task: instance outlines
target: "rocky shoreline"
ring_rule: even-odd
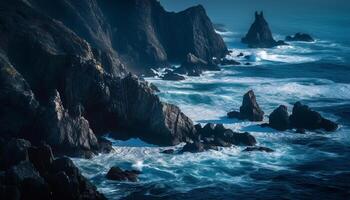
[[[189,152],[196,153],[234,145],[247,146],[245,152],[256,151],[273,152],[267,147],[259,147],[255,138],[249,132],[237,133],[219,124],[194,125],[193,121],[182,112],[179,107],[161,101],[156,92],[158,88],[141,79],[136,75],[150,75],[152,67],[166,68],[172,63],[181,63],[180,67],[166,73],[162,78],[166,80],[183,80],[185,76],[200,76],[203,71],[213,71],[220,70],[220,65],[240,65],[237,61],[225,59],[228,51],[223,39],[216,33],[214,27],[202,6],[196,6],[177,13],[168,12],[155,0],[106,1],[96,0],[67,1],[15,0],[5,0],[0,2],[0,151],[0,195],[1,199],[105,199],[87,179],[83,177],[70,159],[64,156],[90,158],[100,153],[109,153],[113,150],[111,142],[103,138],[104,134],[108,133],[116,139],[126,140],[132,138],[138,138],[146,142],[160,146],[173,146],[182,143],[187,143],[179,153]],[[323,128],[327,131],[336,131],[337,125],[301,103],[295,103],[291,116],[283,106],[274,111],[270,116],[270,122],[267,126],[280,130],[295,128],[301,132],[305,129],[312,130]],[[252,47],[271,47],[286,44],[281,41],[275,41],[262,13],[256,13],[256,20],[246,36],[242,41]],[[258,104],[253,91],[249,91],[244,97],[240,111],[230,112],[228,116],[243,120],[263,121],[264,113]],[[138,171],[125,171],[116,167],[107,174],[108,179],[120,181],[137,181]],[[257,41],[257,33],[265,36]],[[177,152],[169,150],[163,153],[173,154]],[[54,12],[58,8],[67,12]],[[260,33],[260,28],[267,32]],[[171,28],[167,24],[174,24]]]

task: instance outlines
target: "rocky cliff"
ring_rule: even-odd
[[[88,157],[104,148],[99,136],[108,132],[115,132],[114,136],[121,139],[137,137],[154,144],[163,145],[171,145],[190,140],[195,132],[192,121],[182,113],[178,107],[160,101],[147,82],[142,81],[133,75],[128,75],[128,70],[141,72],[153,65],[173,61],[181,61],[190,52],[204,60],[209,60],[213,57],[222,57],[226,52],[226,47],[222,40],[215,32],[203,8],[198,6],[179,13],[167,13],[156,0],[102,1],[89,0],[77,1],[63,0],[50,2],[41,0],[5,0],[0,2],[0,135],[6,138],[17,137],[28,139],[35,145],[45,140],[52,147],[55,154],[62,154]]]
[[[192,53],[199,58],[209,61],[214,57],[223,57],[227,52],[227,48],[221,37],[215,33],[213,26],[204,9],[202,6],[193,7],[178,13],[169,12],[165,11],[158,1],[154,0],[83,0],[79,1],[67,0],[54,1],[36,0],[28,0],[29,4],[35,9],[53,18],[62,22],[79,36],[85,39],[95,48],[99,49],[102,59],[105,64],[111,64],[120,68],[126,67],[127,70],[138,74],[147,73],[151,67],[162,67],[166,66],[171,62],[176,62],[180,63],[185,60],[188,53]],[[120,70],[112,68],[108,71],[118,74]],[[111,68],[108,65],[104,68]]]

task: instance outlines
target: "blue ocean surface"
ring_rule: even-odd
[[[224,30],[218,30],[232,52],[228,57],[252,65],[230,66],[223,66],[220,72],[206,72],[202,77],[190,77],[180,82],[164,81],[157,77],[146,79],[159,87],[161,100],[178,105],[183,112],[197,123],[222,123],[227,127],[237,131],[247,131],[256,137],[259,145],[275,149],[274,153],[254,152],[242,152],[244,147],[222,148],[218,151],[210,151],[196,154],[186,153],[179,155],[167,155],[159,152],[167,148],[150,145],[137,139],[133,139],[125,142],[112,140],[116,153],[97,156],[89,160],[73,159],[85,175],[110,199],[202,199],[350,199],[350,11],[350,2],[340,0],[332,1],[295,1],[287,3],[271,0],[268,4],[264,1],[250,0],[246,2],[226,0],[218,1],[198,0],[180,1],[162,0],[161,3],[169,10],[177,11],[199,3],[203,4],[213,21],[224,25]],[[261,107],[265,112],[265,122],[268,122],[268,115],[281,104],[288,106],[290,112],[295,101],[300,101],[320,112],[326,117],[340,123],[340,129],[333,133],[327,133],[322,131],[297,134],[293,131],[280,132],[269,128],[261,128],[258,123],[227,119],[225,114],[232,109],[238,109],[241,104],[244,93],[252,88]],[[286,36],[298,32],[310,33],[317,40],[311,43],[291,42],[289,46],[283,46],[270,49],[249,49],[240,42],[240,38],[245,34],[253,20],[253,11],[263,9],[276,39],[282,39]],[[104,177],[111,166],[118,166],[125,169],[136,169],[142,171],[137,183],[109,181]],[[240,52],[251,56],[251,61],[236,57]],[[183,144],[174,148],[180,149]]]

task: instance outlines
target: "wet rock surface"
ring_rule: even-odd
[[[12,139],[4,148],[1,152],[0,157],[1,164],[0,179],[0,195],[1,199],[89,199],[93,200],[98,199],[107,199],[97,191],[95,186],[91,185],[91,183],[81,175],[78,169],[69,158],[54,158],[50,146],[46,144],[41,144],[37,146],[32,146],[28,141],[21,139]],[[16,152],[15,162],[8,162],[9,157],[13,156],[13,152]]]
[[[137,176],[141,173],[138,171],[134,170],[128,171],[130,170],[123,170],[118,167],[112,167],[108,172],[106,176],[107,179],[117,181],[126,181],[137,182]]]
[[[277,130],[284,131],[290,128],[289,114],[286,106],[282,105],[275,109],[269,116],[269,126]]]
[[[120,64],[122,59],[115,54],[119,49],[109,43],[113,38],[96,25],[96,33],[86,32],[94,23],[103,23],[109,29],[110,18],[102,20],[105,11],[106,7],[94,1],[82,1],[80,5],[74,2],[67,8],[67,2],[55,2],[51,5],[46,2],[34,0],[29,2],[36,6],[29,6],[24,0],[1,1],[1,18],[3,26],[0,27],[0,33],[3,37],[0,43],[1,54],[0,91],[0,133],[10,137],[23,137],[34,143],[45,141],[51,145],[55,152],[64,155],[90,157],[107,148],[100,148],[98,136],[110,131],[125,131],[127,137],[138,137],[148,142],[163,145],[177,144],[184,141],[193,134],[193,126],[191,121],[175,106],[161,102],[155,94],[155,90],[147,83],[133,76],[127,76],[125,68],[130,66]],[[54,15],[51,11],[56,6],[65,8],[67,12],[72,14],[72,20],[82,21],[80,29],[71,24],[64,25],[69,19],[62,12]],[[215,50],[209,50],[202,54],[214,55],[221,51],[221,47]],[[199,12],[198,17],[206,13],[198,9],[185,11],[189,14]],[[137,127],[143,127],[142,129],[151,134],[143,134],[137,135]],[[147,1],[134,1],[129,9],[138,5]],[[145,6],[152,6],[160,3],[150,0]],[[197,21],[197,25],[202,27],[202,21]],[[96,16],[90,15],[96,11]],[[209,20],[204,26],[209,26]],[[51,18],[62,20],[61,22]],[[227,47],[223,46],[224,52]],[[139,113],[150,113],[145,115]],[[194,24],[190,23],[189,28]]]
[[[185,77],[177,73],[173,72],[168,72],[164,75],[163,75],[162,79],[164,80],[173,81],[180,81],[185,80]]]
[[[248,44],[247,45],[251,48],[269,48],[281,45],[285,45],[287,44],[282,41],[277,41],[273,38],[272,33],[268,24],[264,17],[263,12],[257,13],[259,12],[255,12],[255,20],[253,24],[251,26],[246,36],[241,39],[242,43]]]
[[[309,34],[301,33],[296,33],[295,35],[291,36],[287,36],[285,40],[288,41],[296,41],[311,42],[315,41]]]
[[[320,129],[322,129],[328,132],[334,132],[339,128],[337,123],[325,118],[318,112],[313,110],[308,106],[304,105],[300,102],[296,102],[293,107],[292,113],[290,116],[288,113],[287,107],[282,105],[280,106],[271,113],[269,117],[269,123],[264,125],[275,129],[280,131],[284,131],[290,129],[296,129],[296,133],[304,134],[307,130],[314,131]]]
[[[298,102],[294,104],[292,115],[290,115],[290,121],[292,126],[297,129],[305,129],[310,130],[323,129],[326,131],[331,132],[337,130],[338,126],[338,124],[322,117],[321,114],[313,110],[306,105],[301,104],[303,103]]]
[[[258,104],[256,100],[256,97],[253,91],[251,90],[250,90],[243,96],[243,100],[242,105],[239,112],[237,111],[232,111],[227,114],[228,117],[231,118],[235,118],[243,120],[246,119],[250,121],[262,121],[264,116],[264,113]]]
[[[266,147],[248,147],[244,149],[243,152],[252,152],[257,151],[270,153],[275,151],[274,150],[270,148]]]
[[[222,124],[216,124],[208,123],[203,127],[199,124],[195,125],[197,132],[196,136],[193,142],[189,142],[184,146],[180,152],[187,152],[196,153],[201,152],[212,149],[213,150],[218,150],[218,147],[229,147],[233,145],[242,146],[254,146],[257,142],[255,138],[250,134],[246,132],[244,133],[240,133],[234,132],[230,129],[225,128]]]

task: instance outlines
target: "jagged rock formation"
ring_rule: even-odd
[[[252,152],[257,151],[270,153],[275,151],[274,150],[270,148],[266,147],[260,147],[257,146],[253,147],[248,147],[242,151],[245,152]]]
[[[164,67],[169,61],[174,62],[183,62],[189,52],[204,60],[209,61],[214,57],[222,58],[227,52],[227,48],[221,37],[215,33],[213,26],[204,9],[202,6],[193,7],[178,13],[166,12],[157,0],[85,0],[79,1],[65,0],[51,2],[42,0],[28,0],[29,4],[41,12],[53,18],[62,22],[79,36],[89,42],[93,47],[100,61],[103,65],[106,71],[113,74],[120,74],[126,65],[126,69],[135,73],[149,73],[150,67]],[[66,12],[58,12],[58,10],[63,10]]]
[[[272,112],[269,116],[269,126],[277,130],[284,131],[290,128],[290,124],[288,111],[286,106],[282,105],[281,105]]]
[[[108,172],[106,175],[106,178],[110,180],[119,181],[126,181],[137,182],[137,177],[140,173],[139,171],[133,170],[123,170],[118,167],[112,167]]]
[[[185,77],[177,73],[172,71],[167,71],[169,72],[165,72],[167,73],[163,75],[162,78],[163,80],[176,81],[180,81],[185,80]]]
[[[293,36],[287,36],[285,40],[288,41],[296,41],[311,42],[315,41],[309,34],[301,33],[297,33]]]
[[[319,113],[313,110],[306,105],[304,105],[300,102],[296,102],[293,107],[292,113],[289,117],[288,111],[286,106],[281,105],[270,114],[269,119],[269,124],[264,124],[261,126],[266,126],[282,131],[289,129],[295,128],[297,133],[305,133],[305,130],[311,130],[311,131],[319,129],[323,129],[329,132],[336,131],[338,128],[338,124],[332,121],[325,118]]]
[[[228,113],[227,114],[228,118],[235,118],[243,120],[246,119],[250,121],[263,121],[264,113],[258,104],[256,100],[256,97],[252,89],[243,96],[243,100],[242,105],[239,112],[237,111],[232,111]]]
[[[290,115],[290,120],[292,127],[293,127],[297,129],[306,129],[310,130],[323,129],[330,132],[330,131],[334,131],[339,127],[336,123],[322,117],[321,114],[311,109],[306,105],[301,104],[300,102],[296,102],[293,108],[292,115]]]
[[[39,146],[32,146],[30,142],[22,139],[12,139],[7,143],[1,139],[0,150],[0,199],[7,199],[69,199],[76,200],[81,199],[102,200],[107,199],[101,194],[100,194],[92,184],[80,174],[79,170],[69,158],[54,158],[50,146],[41,143]]]
[[[182,63],[180,67],[175,69],[174,72],[179,74],[191,76],[199,76],[201,75],[203,71],[207,70],[208,71],[219,71],[220,69],[216,64],[210,63],[202,59],[198,58],[194,55],[191,53],[190,52],[187,56],[186,60]]]
[[[109,152],[109,144],[99,138],[99,135],[109,132],[115,132],[115,137],[126,139],[132,137],[138,137],[150,143],[162,145],[172,145],[188,141],[195,133],[192,121],[182,113],[178,107],[161,102],[149,84],[131,75],[127,75],[126,70],[134,67],[123,60],[136,54],[144,55],[133,59],[139,63],[147,63],[149,58],[153,63],[162,61],[157,44],[163,46],[167,55],[172,55],[165,60],[180,60],[190,52],[202,59],[224,55],[226,48],[217,34],[212,35],[211,24],[202,7],[196,7],[180,13],[166,13],[157,1],[152,0],[142,1],[138,0],[128,1],[57,1],[50,3],[40,0],[5,0],[0,2],[0,86],[0,135],[8,137],[23,137],[36,144],[43,140],[52,145],[54,152],[58,154],[90,156],[99,151]],[[167,33],[160,31],[161,27],[155,24],[163,24],[168,21],[185,23],[187,28],[174,31],[171,35],[178,38],[177,46],[168,43]],[[130,13],[130,20],[128,24],[121,24],[110,9],[122,9],[116,5],[121,5],[136,11]],[[136,29],[140,32],[150,26],[159,31],[154,35],[149,29],[146,38],[136,35],[125,38],[129,31]],[[163,22],[156,22],[156,16],[166,15]],[[188,34],[194,34],[201,37],[190,41]],[[143,21],[145,15],[153,17],[151,21]],[[137,45],[146,45],[143,54]],[[55,12],[61,8],[68,12]],[[128,13],[118,13],[120,18]],[[120,43],[123,37],[127,43]],[[128,51],[122,51],[123,47],[127,47]],[[144,41],[149,44],[141,44],[140,41]],[[184,49],[189,52],[177,52]],[[143,10],[144,14],[135,12]],[[180,37],[186,41],[180,41]]]
[[[233,145],[242,146],[253,146],[257,143],[255,138],[247,132],[241,133],[234,132],[230,129],[225,128],[222,124],[215,124],[209,123],[202,127],[199,123],[195,126],[197,133],[195,138],[193,142],[186,143],[186,145],[181,149],[180,153],[187,152],[196,153],[211,149],[214,150],[218,150],[218,147],[229,147]]]
[[[282,41],[277,41],[273,38],[272,33],[268,24],[264,17],[263,12],[259,13],[255,11],[255,21],[254,21],[245,37],[243,37],[241,41],[246,44],[251,48],[269,48],[280,45],[287,45]]]

